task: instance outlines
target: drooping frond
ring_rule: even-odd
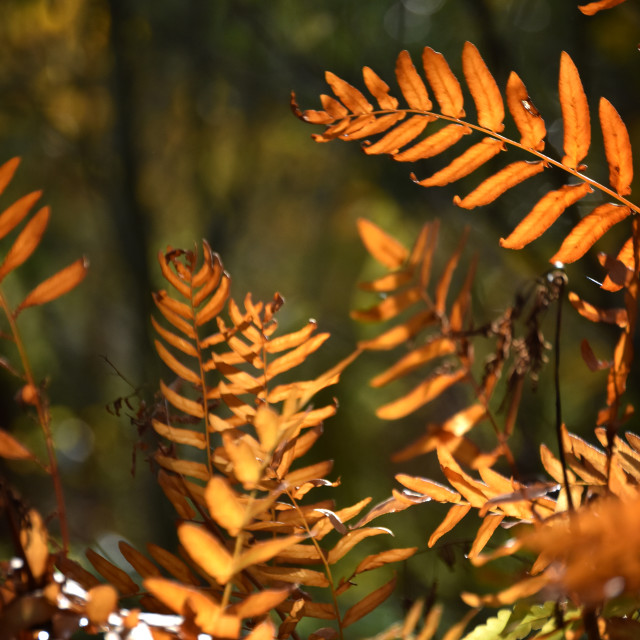
[[[503,247],[517,249],[524,247],[548,229],[568,207],[580,201],[593,191],[598,191],[615,202],[597,205],[569,234],[551,261],[567,263],[577,260],[609,229],[640,209],[628,200],[633,174],[631,145],[626,127],[612,104],[603,97],[600,102],[599,119],[604,141],[605,156],[609,169],[609,186],[604,186],[585,174],[583,162],[591,146],[591,120],[587,100],[577,68],[566,51],[560,56],[559,95],[564,129],[562,161],[544,154],[546,127],[524,84],[515,72],[510,74],[506,88],[506,104],[520,135],[519,142],[504,135],[505,104],[501,91],[475,46],[467,41],[461,54],[464,80],[473,100],[476,114],[475,122],[466,117],[461,84],[441,54],[425,46],[422,58],[425,82],[406,51],[401,52],[396,63],[396,77],[405,106],[391,94],[388,85],[368,67],[364,70],[365,84],[379,105],[376,110],[362,92],[329,72],[326,78],[336,97],[321,96],[323,110],[300,111],[292,95],[292,109],[303,121],[327,126],[323,134],[313,134],[316,141],[361,140],[365,154],[389,154],[395,161],[412,162],[433,157],[453,147],[473,132],[484,134],[482,139],[467,146],[447,165],[427,178],[412,176],[415,182],[424,187],[443,186],[469,175],[512,146],[527,154],[531,159],[511,162],[483,181],[470,193],[463,197],[456,195],[453,201],[460,207],[470,209],[491,203],[507,191],[543,172],[551,166],[561,169],[578,181],[544,194],[513,232],[500,242]],[[618,4],[614,2],[598,2],[581,8],[585,12],[592,12]],[[428,83],[441,111],[435,111],[428,93]]]

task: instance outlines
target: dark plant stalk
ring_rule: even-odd
[[[557,309],[554,344],[554,377],[555,399],[555,417],[556,435],[558,444],[559,458],[562,468],[563,478],[565,489],[567,496],[567,502],[569,511],[574,511],[574,506],[569,483],[567,464],[563,443],[562,430],[563,425],[560,383],[560,341],[562,314],[562,309],[564,298],[565,287],[567,283],[566,275],[562,272],[556,272],[553,277],[557,288]]]

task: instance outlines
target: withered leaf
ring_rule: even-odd
[[[561,55],[559,82],[559,92],[564,130],[564,156],[562,162],[571,169],[578,169],[581,162],[587,154],[590,146],[591,138],[590,118],[587,98],[577,68],[569,55],[563,51]]]
[[[458,196],[454,196],[454,203],[461,208],[470,209],[488,204],[492,202],[509,189],[535,175],[544,171],[545,167],[544,163],[540,161],[535,162],[523,161],[518,161],[508,165],[490,177],[485,180],[469,194],[462,199]]]
[[[181,543],[194,562],[219,583],[225,585],[238,570],[234,564],[232,555],[221,542],[202,526],[186,522],[178,525],[178,536]]]
[[[115,611],[118,603],[118,594],[115,588],[110,585],[106,584],[96,586],[90,589],[87,594],[87,602],[85,610],[87,616],[92,623],[98,625],[106,623],[109,615]]]
[[[425,74],[437,100],[443,115],[459,118],[464,117],[465,113],[463,107],[463,96],[460,84],[450,68],[444,57],[441,53],[435,51],[429,47],[424,47],[422,58]]]
[[[408,250],[399,242],[381,229],[379,226],[364,218],[359,218],[357,221],[358,231],[363,243],[371,255],[384,266],[390,269],[397,269],[406,261],[409,254]]]
[[[3,429],[0,429],[0,458],[19,460],[32,460],[36,458],[30,451],[8,432]]]
[[[229,482],[225,477],[218,475],[214,475],[207,484],[204,495],[208,510],[213,520],[226,529],[231,536],[237,536],[241,530],[245,523],[246,516],[245,512],[246,508],[240,501],[238,496],[232,488]]]
[[[412,547],[410,548],[396,548],[383,551],[375,554],[369,555],[360,562],[354,572],[355,575],[378,568],[390,563],[403,561],[414,555],[419,547]]]
[[[431,535],[428,541],[428,545],[430,548],[434,546],[438,539],[451,530],[458,524],[469,511],[471,508],[471,504],[454,504],[449,510],[443,521],[441,523]]]
[[[488,69],[475,45],[468,41],[464,43],[462,58],[464,75],[476,106],[478,123],[483,127],[500,134],[504,127],[504,105],[500,91],[493,76]]]
[[[572,263],[582,257],[609,229],[629,216],[632,212],[628,207],[610,203],[606,203],[597,207],[577,224],[566,237],[557,253],[551,258],[550,262]]]
[[[342,621],[343,627],[347,627],[374,610],[391,595],[395,587],[396,581],[396,575],[391,580],[374,591],[370,593],[357,603],[348,609],[345,614]]]
[[[360,528],[349,532],[341,538],[338,542],[329,552],[327,557],[329,564],[333,564],[346,555],[353,547],[366,538],[383,534],[393,535],[389,529],[381,527],[370,527],[366,528]]]
[[[521,249],[544,233],[568,207],[575,203],[592,191],[589,183],[581,183],[576,185],[566,185],[557,190],[546,193],[506,239],[500,238],[500,247],[514,249]]]
[[[471,133],[471,129],[463,125],[454,124],[450,124],[445,126],[435,133],[425,138],[403,151],[394,154],[393,159],[402,162],[415,162],[416,160],[429,158],[438,155],[454,145],[464,136]]]
[[[395,68],[396,77],[404,98],[411,109],[423,111],[430,111],[432,108],[432,104],[429,98],[426,86],[417,72],[408,51],[404,50],[398,55]]]
[[[615,324],[622,328],[626,327],[628,323],[627,311],[623,308],[600,309],[583,300],[575,292],[570,292],[568,298],[573,307],[585,318],[593,322],[603,322]]]
[[[461,368],[456,371],[449,373],[444,373],[428,378],[404,396],[381,407],[376,411],[376,415],[381,418],[387,420],[395,420],[406,416],[437,397],[450,387],[466,377],[467,373],[466,368]]]
[[[360,91],[328,70],[325,74],[325,79],[338,99],[354,114],[364,114],[372,111],[373,107]]]
[[[31,306],[44,304],[53,300],[65,294],[77,286],[83,280],[87,273],[89,264],[87,258],[80,258],[69,266],[61,270],[41,283],[28,293],[24,300],[20,303],[15,312],[15,316],[23,309]]]
[[[363,68],[363,77],[368,90],[376,99],[381,109],[386,110],[395,110],[398,106],[398,100],[388,94],[390,89],[387,83],[379,77],[377,73],[367,66],[363,67]]]
[[[611,8],[618,5],[623,3],[626,0],[596,0],[598,1],[591,2],[585,5],[581,5],[578,7],[581,12],[586,15],[591,16],[602,10]]]
[[[87,549],[85,552],[86,557],[100,575],[117,588],[120,593],[124,596],[132,595],[138,591],[138,587],[129,576],[127,573],[107,560],[91,549]]]
[[[504,144],[499,140],[488,137],[472,146],[455,159],[448,165],[428,178],[419,181],[412,173],[412,179],[418,184],[425,187],[438,186],[443,186],[460,179],[470,174],[499,153],[504,149]]]
[[[543,119],[532,104],[526,88],[522,81],[516,73],[512,71],[508,79],[506,90],[507,104],[521,136],[520,144],[538,151],[543,151],[545,144],[546,128]]]
[[[119,541],[118,546],[120,551],[127,561],[138,573],[143,578],[154,576],[160,576],[161,574],[160,570],[152,562],[136,549],[125,541]]]
[[[0,281],[11,271],[19,266],[26,261],[37,247],[46,228],[50,217],[50,211],[48,207],[42,207],[24,227],[12,245],[0,267]]]
[[[415,115],[399,124],[392,129],[381,138],[372,144],[362,146],[363,150],[367,155],[382,154],[394,154],[398,153],[399,149],[413,141],[417,136],[421,134],[432,119],[427,116]]]
[[[614,107],[606,98],[602,97],[599,104],[599,115],[603,136],[606,156],[609,167],[609,182],[619,195],[623,196],[631,193],[631,183],[633,179],[633,167],[632,150],[628,131],[622,119]]]

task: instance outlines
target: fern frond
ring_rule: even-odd
[[[543,119],[533,103],[522,80],[512,71],[505,91],[507,106],[521,136],[518,141],[503,135],[505,111],[503,96],[476,47],[467,41],[462,52],[463,75],[475,105],[476,122],[466,119],[461,85],[442,55],[425,46],[423,53],[424,75],[440,107],[440,113],[433,110],[426,85],[406,51],[400,52],[396,64],[396,76],[406,107],[390,94],[390,88],[369,67],[364,70],[365,83],[381,108],[375,110],[362,92],[331,74],[326,77],[337,98],[322,97],[324,111],[301,111],[292,96],[292,107],[297,116],[308,123],[326,125],[325,133],[312,136],[317,141],[365,139],[361,146],[366,154],[390,154],[395,161],[412,162],[435,156],[452,147],[473,131],[484,134],[484,138],[463,151],[446,166],[429,177],[421,179],[412,174],[413,181],[424,187],[443,186],[467,176],[511,146],[535,157],[532,161],[514,161],[486,179],[466,197],[454,196],[454,204],[469,209],[491,203],[507,191],[553,166],[580,182],[546,193],[507,239],[500,242],[503,247],[521,249],[544,232],[568,208],[594,190],[622,205],[615,209],[609,204],[595,208],[569,235],[552,261],[572,262],[580,258],[610,228],[632,213],[640,213],[640,207],[627,200],[633,177],[632,152],[627,129],[613,106],[604,98],[600,101],[599,118],[603,136],[610,188],[583,174],[586,166],[582,164],[591,146],[591,121],[586,97],[577,68],[566,52],[561,54],[559,80],[559,98],[564,126],[563,159],[557,160],[543,153],[547,134]],[[595,11],[614,5],[609,3],[592,3],[581,8],[584,12]],[[436,120],[444,124],[435,132],[424,135]],[[380,136],[375,142],[364,138]]]

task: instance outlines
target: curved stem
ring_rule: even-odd
[[[629,208],[634,212],[640,214],[640,206],[633,203],[611,189],[592,179],[575,169],[571,168],[541,152],[526,146],[507,137],[483,127],[452,116],[448,116],[430,111],[422,111],[415,109],[396,109],[394,110],[383,110],[371,111],[368,115],[387,115],[402,112],[409,114],[423,115],[439,120],[449,121],[482,133],[506,144],[520,149],[541,159],[545,164],[554,166],[574,176],[580,180],[587,183],[595,189],[605,193]],[[351,114],[346,118],[356,118],[366,114]]]
[[[40,392],[35,392],[33,398],[32,403],[36,410],[38,418],[45,440],[49,465],[47,469],[52,478],[56,500],[58,517],[63,553],[67,555],[69,548],[69,535],[64,496],[57,460],[56,452],[51,429],[51,415]],[[9,306],[4,294],[0,289],[0,305],[9,323],[12,335],[17,348],[24,371],[24,378],[27,385],[36,390],[37,388],[25,347],[22,341],[15,317]]]
[[[297,502],[291,492],[287,488],[286,492],[293,505],[301,515],[304,526],[322,562],[329,585],[338,628],[339,639],[344,640],[343,628],[337,598],[335,586],[330,566],[322,549],[313,535],[307,521],[302,512]]]

